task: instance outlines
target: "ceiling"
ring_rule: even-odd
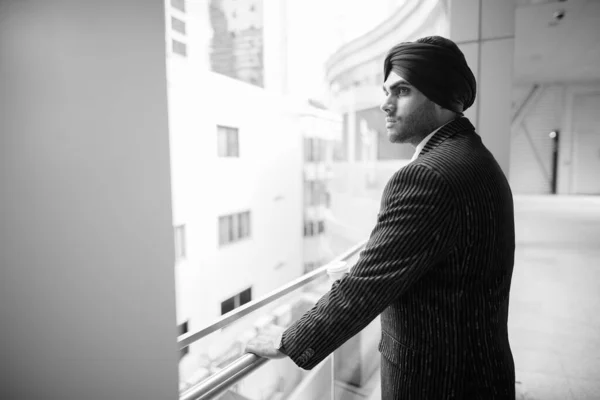
[[[567,1],[547,0],[517,0],[515,36],[514,78],[516,83],[527,83],[566,82],[600,80],[600,0],[571,0]],[[565,15],[559,20],[554,17],[556,12],[561,12]]]

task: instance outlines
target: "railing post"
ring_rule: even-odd
[[[345,273],[349,272],[349,267],[347,261],[339,261],[331,263],[330,264],[327,269],[327,273],[329,277],[329,283],[332,287],[335,281],[342,278]],[[331,355],[331,400],[335,400],[335,350]]]
[[[327,273],[331,285],[349,271],[346,260],[350,259],[364,247],[367,241],[364,240],[330,262],[274,291],[227,314],[211,325],[196,331],[178,337],[178,347],[182,349],[218,330],[277,300],[309,283],[321,278]],[[179,400],[188,400],[213,399],[244,378],[251,372],[265,363],[268,360],[249,353],[245,354],[226,366],[221,370],[189,388],[180,394]],[[281,314],[286,314],[280,306],[274,313],[276,321],[280,322]],[[333,373],[334,360],[331,354],[332,370],[332,396],[335,396],[334,385],[335,377]],[[264,322],[260,321],[259,326]]]

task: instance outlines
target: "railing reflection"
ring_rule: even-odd
[[[267,360],[248,353],[242,354],[247,342],[274,325],[285,327],[298,318],[314,304],[331,286],[326,272],[333,267],[345,263],[352,265],[366,242],[362,242],[323,266],[293,281],[281,288],[255,301],[249,303],[227,314],[209,326],[198,331],[182,335],[177,339],[180,350],[188,346],[202,349],[200,359],[195,377],[198,383],[180,386],[180,400],[228,398],[235,399],[302,399],[329,398],[334,380],[331,374],[332,357],[311,371],[303,371],[287,358],[266,363]],[[262,311],[260,317],[251,314],[258,310]]]

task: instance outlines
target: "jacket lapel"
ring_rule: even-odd
[[[436,132],[426,144],[419,154],[419,157],[427,153],[433,149],[438,146],[447,139],[455,135],[456,133],[464,131],[474,131],[475,129],[467,117],[460,117],[442,127],[438,132]]]

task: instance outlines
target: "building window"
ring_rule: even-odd
[[[179,11],[185,12],[185,0],[171,0],[171,6],[176,9],[181,10]]]
[[[325,140],[317,138],[304,138],[304,160],[307,162],[321,162],[325,160],[326,148],[326,144]]]
[[[325,225],[324,220],[320,220],[318,221],[305,221],[304,224],[304,237],[311,237],[319,235],[325,232]]]
[[[324,140],[315,138],[313,141],[313,153],[314,161],[316,162],[320,162],[324,160]]]
[[[328,205],[328,193],[326,189],[325,181],[315,180],[305,181],[304,189],[305,187],[304,196],[305,207],[311,206]]]
[[[250,286],[249,288],[239,293],[232,297],[227,299],[221,303],[221,314],[223,315],[234,310],[235,309],[245,304],[250,302],[252,299],[252,289]]]
[[[180,336],[186,333],[188,333],[189,329],[188,322],[189,324],[189,320],[188,320],[183,323],[178,325],[177,327],[178,331],[178,336]],[[184,357],[185,355],[189,353],[189,346],[182,349],[180,351],[180,359]]]
[[[176,261],[186,257],[186,236],[185,225],[180,225],[175,227],[175,249]]]
[[[171,25],[173,30],[185,35],[186,33],[186,23],[183,21],[177,18],[173,17],[171,17]]]
[[[304,161],[307,162],[311,162],[312,160],[312,145],[311,143],[312,139],[310,138],[304,138]]]
[[[251,230],[250,211],[240,213],[232,214],[219,217],[219,243],[221,246],[236,242],[251,236]]]
[[[324,221],[322,220],[320,221],[318,221],[318,232],[319,234],[324,232],[325,228]]]
[[[237,128],[222,126],[217,126],[218,142],[218,157],[239,157],[239,133]]]
[[[343,114],[342,127],[342,137],[341,141],[335,141],[334,146],[333,159],[336,161],[348,161],[348,146],[349,118],[349,114]]]
[[[187,47],[185,43],[172,39],[172,51],[175,53],[185,57],[187,56]]]

